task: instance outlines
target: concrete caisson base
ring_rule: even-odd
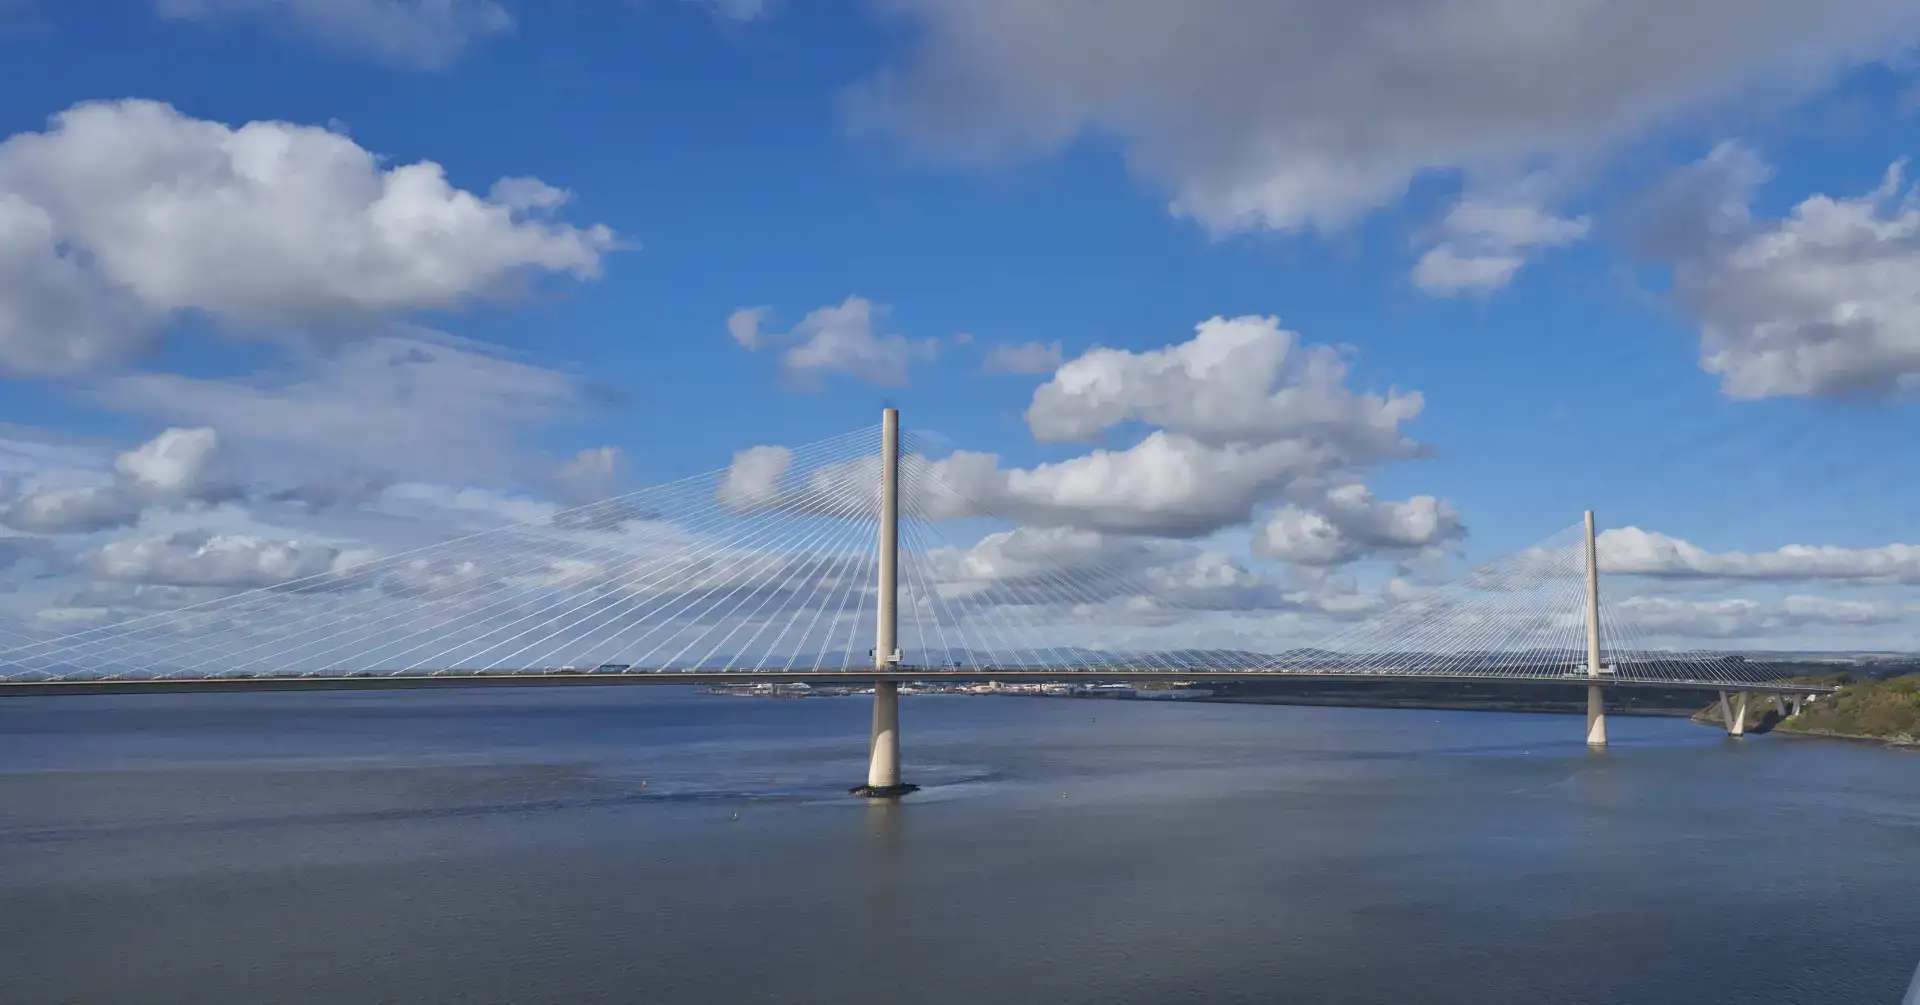
[[[875,685],[871,734],[869,774],[867,783],[849,790],[852,794],[875,798],[895,798],[916,790],[918,786],[902,782],[900,778],[898,688],[897,681],[879,680]]]
[[[849,790],[850,794],[866,797],[872,799],[894,799],[919,790],[920,786],[909,783],[899,783],[885,786],[865,785],[855,787]]]
[[[1586,741],[1589,746],[1600,747],[1608,745],[1603,688],[1596,686],[1587,688],[1587,732]]]

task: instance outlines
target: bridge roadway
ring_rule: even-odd
[[[451,687],[750,684],[755,683],[870,684],[883,680],[898,683],[1120,683],[1175,680],[1199,683],[1259,680],[1296,680],[1322,683],[1423,681],[1447,683],[1521,682],[1610,687],[1813,695],[1834,693],[1835,686],[1755,682],[1641,679],[1578,672],[1494,673],[1405,671],[1401,672],[1314,670],[1229,671],[1214,669],[1084,670],[1036,667],[939,669],[901,668],[883,674],[870,669],[820,670],[732,670],[583,672],[534,669],[483,671],[451,668],[386,674],[365,672],[334,676],[275,675],[27,681],[0,682],[0,696],[198,692],[408,689]]]

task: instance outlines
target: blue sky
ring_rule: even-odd
[[[301,311],[240,302],[255,273],[158,279],[99,245],[146,219],[145,254],[207,271],[222,259],[187,246],[224,240],[213,223],[172,230],[137,201],[171,185],[215,185],[226,175],[113,114],[97,144],[60,155],[111,159],[126,143],[157,152],[107,194],[0,152],[0,193],[47,210],[61,258],[138,293],[140,317],[83,366],[23,362],[72,337],[47,324],[39,273],[0,274],[0,339],[19,343],[4,364],[17,507],[60,478],[33,446],[56,443],[75,471],[100,470],[169,427],[214,429],[225,474],[248,497],[349,473],[532,500],[555,497],[554,471],[580,450],[616,447],[620,491],[724,466],[745,447],[802,444],[872,422],[884,402],[959,449],[995,453],[1006,472],[1132,447],[1155,433],[1266,446],[1307,434],[1170,417],[1154,395],[1210,396],[1205,380],[1156,388],[1144,355],[1188,342],[1206,319],[1271,316],[1306,345],[1347,346],[1342,394],[1420,392],[1424,406],[1398,430],[1432,448],[1428,460],[1361,451],[1249,493],[1248,518],[1181,534],[1281,577],[1440,580],[1452,563],[1512,552],[1598,509],[1607,528],[1637,528],[1683,548],[1616,540],[1635,585],[1663,603],[1774,605],[1789,594],[1878,607],[1822,621],[1751,615],[1731,637],[1750,643],[1911,644],[1920,559],[1899,551],[1920,509],[1911,391],[1920,374],[1920,242],[1909,178],[1863,210],[1880,230],[1782,248],[1782,217],[1813,196],[1861,201],[1917,143],[1920,16],[1889,1],[1540,6],[1529,28],[1503,4],[1394,0],[1360,16],[1331,1],[1206,0],[1183,10],[1144,2],[568,0],[537,4],[492,0],[122,0],[108,17],[44,0],[0,4],[0,137],[63,133],[54,117],[85,102],[156,101],[182,137],[200,124],[317,126],[378,157],[376,172],[430,160],[452,188],[498,204],[497,179],[533,178],[570,196],[563,206],[516,211],[515,226],[556,228],[544,249],[508,248],[437,293],[398,290],[373,267],[342,278],[326,262],[254,260],[262,287],[312,299]],[[867,335],[909,339],[907,379],[896,387],[859,361],[793,368],[808,314],[856,298],[874,306]],[[1123,416],[1069,442],[1038,442],[1027,409],[1096,346],[1124,353],[1109,399],[1073,407]],[[188,493],[113,526],[41,534],[78,557],[131,534],[239,531],[238,501]],[[464,369],[425,390],[368,381],[369,347],[414,339],[505,367]],[[315,416],[335,380],[369,395],[357,414],[432,430],[383,444],[379,426]],[[1282,510],[1341,540],[1337,562],[1260,541]],[[1059,343],[1059,361],[1021,373],[981,372],[994,347]],[[1126,528],[1030,501],[1032,524],[1113,533]],[[1395,504],[1424,497],[1452,515],[1409,530]],[[729,334],[730,316],[763,307],[757,351]],[[1327,493],[1338,484],[1365,484],[1371,501],[1341,510]],[[1811,565],[1776,553],[1789,544],[1840,549]],[[341,534],[280,518],[280,532]],[[290,189],[249,205],[320,196]]]

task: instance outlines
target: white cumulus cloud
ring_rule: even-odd
[[[1305,345],[1273,317],[1247,316],[1232,318],[1215,317],[1198,325],[1191,340],[1144,353],[1098,347],[1066,363],[1036,392],[1025,417],[1036,438],[1044,443],[1083,440],[1126,421],[1136,420],[1210,444],[1264,444],[1285,441],[1322,445],[1364,463],[1418,455],[1420,447],[1400,432],[1400,424],[1418,416],[1425,404],[1420,393],[1358,394],[1346,387],[1350,367],[1334,347]]]
[[[1456,204],[1441,223],[1441,241],[1426,252],[1416,265],[1411,276],[1417,285],[1438,297],[1482,293],[1506,286],[1534,251],[1566,244],[1586,237],[1592,224],[1587,218],[1560,218],[1527,201],[1468,198]]]
[[[903,502],[910,511],[937,520],[984,514],[1030,526],[1075,528],[1108,533],[1193,538],[1252,521],[1263,507],[1292,495],[1302,506],[1323,498],[1328,487],[1381,463],[1423,456],[1426,449],[1400,429],[1424,405],[1418,393],[1361,394],[1346,387],[1349,366],[1332,347],[1302,345],[1273,318],[1247,317],[1205,321],[1189,341],[1147,352],[1095,349],[1062,365],[1036,392],[1026,417],[1037,441],[1087,440],[1129,421],[1156,426],[1133,444],[1023,468],[1003,468],[997,455],[963,450],[937,459],[908,457],[903,476],[921,487]],[[785,448],[764,447],[739,454],[721,489],[721,501],[737,510],[779,506],[819,512],[876,482],[877,472],[870,458],[790,473]],[[1442,521],[1458,529],[1450,508]]]
[[[942,597],[977,604],[1055,608],[1086,613],[1090,609],[1112,609],[1126,617],[1177,616],[1180,611],[1275,612],[1292,611],[1349,616],[1387,607],[1404,584],[1392,581],[1383,592],[1364,593],[1349,581],[1310,576],[1297,583],[1282,583],[1223,552],[1189,543],[1067,528],[1021,528],[989,534],[971,546],[935,548],[925,554],[929,575]]]
[[[1021,468],[1000,468],[994,455],[966,453],[953,455],[928,466],[955,500],[951,505],[960,513],[976,510],[1025,524],[1077,527],[1116,533],[1195,537],[1251,521],[1255,508],[1297,481],[1315,477],[1337,464],[1337,457],[1324,448],[1296,439],[1262,444],[1212,446],[1185,435],[1156,430],[1135,446],[1121,450],[1097,450],[1068,460]],[[936,490],[929,494],[935,504],[949,494]]]
[[[1631,597],[1618,602],[1617,609],[1639,632],[1648,637],[1687,640],[1758,640],[1812,629],[1830,640],[1834,630],[1860,629],[1906,622],[1920,616],[1920,605],[1889,600],[1843,600],[1816,596],[1796,595],[1769,602],[1743,598],[1697,601],[1663,597]]]
[[[787,475],[792,459],[792,452],[784,447],[768,445],[750,448],[736,453],[717,491],[717,498],[721,505],[736,511],[751,511],[780,506],[785,495],[781,480]]]
[[[998,455],[964,450],[936,460],[909,454],[902,462],[902,481],[912,487],[902,500],[902,512],[938,521],[989,515],[1025,525],[1078,528],[1112,533],[1191,538],[1251,520],[1254,508],[1297,481],[1319,475],[1336,459],[1308,444],[1290,441],[1259,445],[1210,446],[1183,435],[1157,431],[1125,450],[1097,450],[1074,458],[1022,468],[1001,467]],[[839,462],[804,471],[788,471],[792,453],[783,447],[763,446],[738,453],[717,494],[722,504],[736,511],[775,508],[817,513],[837,512],[879,483],[877,457]]]
[[[1920,546],[1898,543],[1869,548],[1849,548],[1826,545],[1787,545],[1769,552],[1710,552],[1682,539],[1633,527],[1606,530],[1597,537],[1596,548],[1604,572],[1676,579],[1710,579],[1776,581],[1821,580],[1843,582],[1920,584]]]
[[[366,560],[366,554],[316,542],[266,540],[258,536],[237,534],[212,535],[181,533],[165,537],[118,540],[105,544],[88,559],[89,570],[102,580],[166,586],[252,588],[275,585],[346,569]]]
[[[1345,564],[1371,554],[1406,556],[1432,555],[1461,540],[1466,532],[1460,516],[1449,503],[1430,495],[1415,496],[1405,501],[1377,501],[1364,485],[1355,484],[1336,487],[1312,508],[1289,504],[1276,509],[1254,539],[1254,549],[1265,556],[1294,564],[1319,567]]]
[[[144,507],[142,501],[117,484],[103,486],[41,487],[21,492],[0,511],[0,521],[12,529],[41,534],[84,533],[131,524],[137,521]]]
[[[1890,165],[1877,188],[1858,196],[1811,195],[1777,219],[1755,218],[1749,206],[1770,172],[1755,152],[1729,143],[1670,179],[1650,201],[1644,241],[1649,257],[1674,267],[1674,296],[1700,327],[1702,367],[1721,376],[1724,393],[1737,398],[1833,395],[1854,392],[1882,393],[1920,385],[1920,195],[1904,181],[1905,160]]]
[[[626,468],[624,453],[616,446],[601,446],[580,451],[561,465],[552,477],[553,489],[558,499],[570,507],[555,514],[556,524],[564,528],[579,529],[616,530],[627,520],[637,515],[631,506],[616,497],[615,489]]]
[[[133,484],[162,496],[179,497],[205,496],[215,484],[213,469],[219,446],[219,436],[210,428],[170,428],[135,450],[120,455],[115,462],[115,470]]]
[[[756,307],[740,308],[732,313],[727,320],[727,327],[730,335],[744,348],[751,350],[758,349],[762,342],[763,336],[762,327],[769,308],[762,306]]]
[[[596,501],[610,495],[613,484],[625,466],[623,451],[613,445],[582,450],[562,464],[556,475],[564,499],[587,502]]]
[[[544,218],[557,199],[521,179],[505,187],[505,202],[452,188],[439,165],[427,161],[390,167],[346,137],[317,127],[265,120],[236,127],[192,118],[156,101],[82,103],[58,114],[45,132],[17,134],[0,143],[0,368],[26,374],[75,372],[131,356],[181,312],[197,312],[238,336],[277,336],[289,329],[331,332],[417,310],[454,308],[546,272],[595,277],[614,237],[605,227],[578,228]]]
[[[727,328],[734,339],[747,350],[781,347],[780,370],[791,383],[803,390],[819,390],[824,375],[841,374],[882,386],[905,386],[912,363],[936,359],[939,351],[938,339],[914,339],[877,330],[886,310],[861,297],[851,295],[840,304],[821,307],[807,313],[790,333],[771,333],[762,329],[769,309],[763,307],[741,308],[728,317]]]
[[[11,482],[0,500],[0,523],[17,530],[46,534],[86,533],[133,524],[148,507],[198,503],[217,503],[236,496],[237,490],[221,472],[219,436],[210,428],[168,428],[149,442],[115,457],[110,482],[79,485],[54,483],[39,477]]]

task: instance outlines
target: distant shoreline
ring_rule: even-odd
[[[1280,695],[1181,695],[1175,690],[1167,690],[1165,698],[1149,698],[1131,694],[1079,693],[1064,694],[1029,691],[985,691],[941,690],[924,693],[989,697],[1039,698],[1168,703],[1248,704],[1447,711],[1479,711],[1524,714],[1585,714],[1584,702],[1538,702],[1344,696]],[[868,693],[860,689],[760,692],[714,688],[701,693],[727,696],[789,700],[805,698],[853,696]],[[1694,714],[1691,708],[1609,708],[1609,714],[1644,717],[1686,717]]]
[[[1524,714],[1585,714],[1584,703],[1547,704],[1543,703],[1446,701],[1375,699],[1357,699],[1341,697],[1282,696],[1222,696],[1218,697],[1183,699],[1190,702],[1285,705],[1422,710],[1504,712]],[[1691,711],[1672,709],[1609,709],[1608,715],[1673,718],[1691,716]]]
[[[1586,710],[1584,698],[1570,700],[1562,691],[1548,690],[1536,682],[1478,682],[1473,689],[1459,694],[1422,682],[1332,684],[1320,681],[1247,681],[1186,688],[1166,682],[1135,687],[1018,684],[1007,686],[941,683],[903,688],[901,693],[1094,699],[1133,701],[1450,711],[1502,712],[1512,714],[1583,715]],[[1914,677],[1867,682],[1846,682],[1832,699],[1810,699],[1802,714],[1782,718],[1783,707],[1741,702],[1749,735],[1775,733],[1920,750],[1920,721],[1908,718],[1920,709],[1920,690]],[[1655,691],[1613,695],[1607,702],[1608,715],[1689,719],[1701,725],[1724,730],[1717,702],[1701,707],[1698,692]],[[791,698],[866,695],[872,690],[851,684],[814,687],[789,685],[726,685],[708,689],[706,693],[745,697]],[[1846,727],[1869,724],[1889,727],[1880,734]],[[1887,719],[1889,704],[1904,715]]]

